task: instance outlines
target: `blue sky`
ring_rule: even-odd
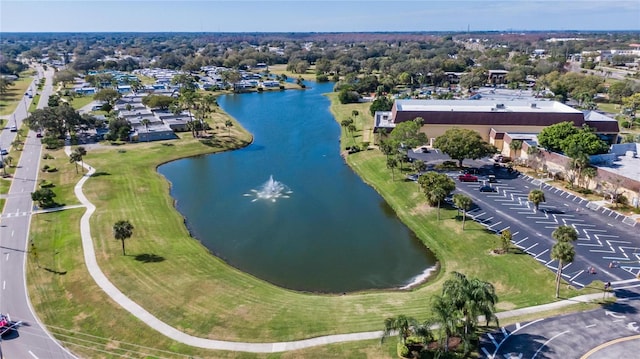
[[[521,0],[496,1],[484,0],[425,0],[403,1],[381,0],[312,1],[240,0],[176,1],[162,0],[122,1],[112,0],[108,1],[88,0],[64,1],[0,0],[0,32],[129,32],[311,32],[386,31],[466,31],[468,26],[472,31],[494,30],[640,30],[640,0],[624,1],[602,0]]]

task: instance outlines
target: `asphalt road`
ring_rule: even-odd
[[[12,359],[17,358],[31,359],[56,358],[76,358],[49,335],[32,310],[27,292],[25,268],[27,257],[27,244],[32,208],[31,192],[35,189],[38,172],[41,149],[40,141],[33,132],[29,131],[5,205],[0,224],[0,286],[0,312],[9,314],[13,321],[19,321],[23,323],[14,334],[6,337],[0,343],[0,357]],[[49,70],[46,74],[47,82],[41,93],[39,108],[45,106],[52,91],[52,81],[53,71]],[[23,101],[11,118],[11,126],[15,118],[18,128],[27,114],[28,101]],[[15,134],[5,128],[0,138],[2,144],[13,141]]]
[[[485,335],[481,339],[479,358],[494,358],[517,359],[530,358],[549,359],[554,358],[579,359],[632,358],[637,357],[640,350],[640,302],[636,300],[619,302],[606,307],[595,310],[543,319],[525,323],[518,323],[502,328],[498,331]]]

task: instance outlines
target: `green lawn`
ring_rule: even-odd
[[[72,98],[70,102],[72,107],[77,110],[87,105],[93,101],[94,100],[92,95],[87,95],[83,96],[77,96]]]
[[[28,112],[31,113],[35,111],[36,110],[41,97],[40,92],[36,92],[38,93],[34,96],[32,101],[29,107]]]
[[[504,310],[554,301],[554,274],[529,256],[515,251],[507,255],[493,255],[490,250],[498,246],[498,238],[470,220],[463,232],[454,209],[442,209],[442,221],[436,221],[436,211],[427,206],[415,183],[391,179],[391,173],[386,169],[384,156],[375,149],[347,156],[349,165],[384,197],[397,214],[440,259],[441,272],[427,284],[410,291],[372,291],[342,295],[324,295],[296,292],[276,287],[228,266],[190,236],[169,194],[169,183],[155,171],[159,164],[179,158],[226,150],[246,145],[252,138],[236,123],[229,136],[224,126],[225,114],[217,112],[212,120],[219,129],[212,139],[202,142],[185,133],[176,141],[110,146],[90,150],[84,160],[98,171],[85,185],[85,192],[97,209],[91,220],[93,241],[101,268],[116,286],[160,319],[190,334],[209,338],[255,342],[293,340],[325,335],[382,329],[383,319],[400,313],[425,320],[430,314],[429,298],[438,291],[448,272],[455,270],[494,283],[500,298],[499,308]],[[79,210],[37,215],[33,221],[32,237],[40,247],[38,251],[40,264],[50,270],[38,270],[31,259],[29,266],[29,284],[33,303],[42,319],[59,338],[64,332],[78,340],[79,332],[112,339],[106,345],[120,347],[121,341],[162,350],[206,357],[392,357],[395,349],[381,348],[375,342],[343,344],[281,355],[259,356],[232,353],[206,352],[175,343],[147,328],[111,302],[95,285],[84,269],[78,232]],[[59,197],[66,199],[78,176],[72,164],[63,164],[64,156],[53,154],[61,171],[51,175]],[[331,106],[338,122],[358,109],[356,141],[370,118],[366,104],[335,105]],[[127,256],[122,255],[120,244],[112,236],[113,222],[127,218],[135,227],[133,238],[127,240]],[[89,357],[104,355],[77,347],[78,351]],[[576,290],[562,287],[562,296],[577,295]],[[352,136],[343,135],[343,146]]]
[[[18,105],[23,99],[28,88],[33,80],[31,71],[26,71],[21,73],[19,79],[13,82],[13,86],[10,86],[5,94],[0,95],[0,115],[9,115],[13,113]]]
[[[610,113],[614,114],[618,114],[620,111],[620,106],[619,104],[609,103],[598,103],[597,105],[600,110]]]

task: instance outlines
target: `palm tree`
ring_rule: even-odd
[[[396,180],[395,179],[395,168],[399,167],[398,166],[398,159],[393,156],[389,157],[387,157],[387,159],[386,166],[391,170],[392,174],[392,181]]]
[[[145,126],[145,129],[148,133],[148,125],[151,123],[149,119],[145,118],[141,120],[140,123]]]
[[[233,126],[233,122],[230,120],[226,120],[225,123],[225,127],[227,127],[229,136],[230,136],[231,127]]]
[[[597,177],[598,174],[596,168],[592,167],[588,167],[583,170],[583,174],[586,180],[586,184],[585,188],[588,189],[590,186],[591,180],[592,180]]]
[[[511,151],[512,150],[515,152],[510,156],[513,158],[519,157],[519,153],[518,153],[522,148],[522,144],[523,144],[522,140],[513,140],[510,144],[509,146]]]
[[[412,164],[412,168],[418,175],[422,172],[427,168],[427,166],[425,162],[420,160],[414,160]]]
[[[87,153],[86,149],[82,146],[78,146],[75,150],[80,156],[80,161],[82,165],[83,170],[84,169],[84,165],[83,158]]]
[[[445,199],[448,194],[446,190],[439,186],[434,188],[427,194],[427,198],[429,202],[436,202],[437,204],[437,220],[440,220],[440,214],[441,202]]]
[[[434,326],[436,326],[439,333],[438,337],[441,339],[441,346],[445,352],[449,352],[449,338],[453,336],[456,332],[459,318],[459,313],[456,311],[452,301],[447,297],[440,295],[435,295],[431,306],[433,315],[431,321]]]
[[[560,226],[552,232],[552,237],[558,242],[566,242],[571,243],[575,242],[578,238],[578,233],[573,227],[564,225]]]
[[[573,246],[570,242],[563,241],[559,241],[553,246],[551,251],[550,258],[558,261],[558,264],[556,278],[556,288],[555,297],[558,298],[559,296],[559,290],[563,267],[565,263],[572,263],[575,256],[575,250]]]
[[[536,211],[539,209],[539,204],[546,201],[544,192],[542,190],[538,189],[534,189],[529,192],[528,196],[528,200],[532,202]]]
[[[473,202],[471,198],[463,194],[459,193],[455,194],[454,193],[453,199],[454,203],[458,209],[462,210],[463,214],[462,219],[462,229],[464,230],[465,225],[466,213],[472,206]]]
[[[76,172],[77,174],[78,172],[78,168],[77,164],[81,161],[81,156],[77,151],[73,151],[69,156],[69,162],[75,164]]]
[[[122,247],[123,255],[126,255],[125,248],[125,240],[132,236],[134,227],[129,221],[125,220],[120,220],[114,224],[113,229],[114,239],[122,241]]]
[[[347,128],[351,135],[352,139],[352,140],[355,146],[355,141],[354,134],[357,129],[355,124],[351,123],[352,124],[349,124]]]
[[[398,333],[399,340],[402,344],[406,344],[406,340],[413,332],[413,328],[417,326],[417,322],[414,318],[408,317],[404,315],[397,315],[399,316],[386,318],[384,322],[385,327],[381,338],[381,342],[388,338],[393,331],[397,331]]]
[[[443,286],[443,296],[447,297],[452,301],[454,308],[462,314],[464,321],[464,334],[466,338],[473,333],[477,324],[478,316],[483,315],[488,325],[490,321],[494,320],[498,322],[495,312],[496,312],[495,305],[498,300],[494,287],[491,283],[482,281],[476,278],[468,279],[465,275],[458,272],[452,272],[453,278],[446,280]]]

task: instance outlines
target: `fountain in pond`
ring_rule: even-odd
[[[268,181],[263,184],[259,189],[252,189],[250,193],[243,194],[246,196],[252,196],[256,197],[251,201],[254,202],[261,199],[268,200],[275,202],[280,198],[289,198],[289,196],[292,192],[287,186],[280,182],[273,179],[273,176],[270,176]]]

